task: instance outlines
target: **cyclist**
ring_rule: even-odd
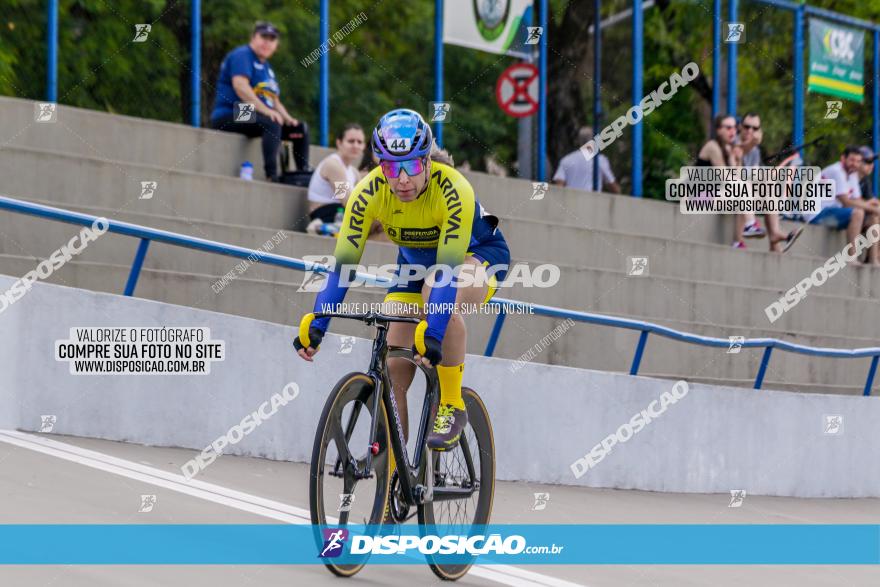
[[[440,388],[440,403],[427,445],[438,452],[455,448],[468,419],[461,391],[467,337],[460,307],[489,301],[495,291],[497,282],[503,280],[511,257],[505,239],[497,229],[498,219],[484,211],[465,176],[453,168],[430,159],[434,144],[431,128],[416,111],[396,108],[382,117],[372,133],[372,148],[381,163],[356,185],[347,204],[335,251],[336,263],[315,303],[315,311],[332,311],[344,298],[347,289],[339,285],[342,264],[358,264],[372,222],[379,219],[388,238],[399,246],[397,276],[401,275],[401,265],[440,266],[427,280],[409,280],[391,287],[385,299],[387,307],[404,308],[394,313],[414,314],[424,318],[418,325],[394,323],[389,327],[388,344],[394,346],[412,346],[416,361],[436,367]],[[329,317],[309,322],[308,314],[293,344],[302,358],[311,362],[328,327]],[[415,372],[415,365],[403,359],[389,360],[389,368],[395,399],[404,417],[403,428],[407,434],[406,392]]]

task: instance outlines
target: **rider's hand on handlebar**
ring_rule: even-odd
[[[413,346],[414,360],[417,362],[421,361],[425,366],[430,367],[439,365],[442,358],[441,347],[442,349],[442,342],[430,336],[424,336],[424,342],[425,350],[423,354],[420,354],[415,343]]]
[[[321,330],[315,327],[311,327],[308,332],[309,342],[308,347],[305,346],[300,339],[299,334],[294,338],[293,343],[298,355],[305,360],[310,362],[313,361],[312,357],[317,353],[324,334]]]

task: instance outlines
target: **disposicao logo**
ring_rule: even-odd
[[[343,553],[345,543],[348,539],[350,532],[346,529],[330,529],[326,528],[322,530],[324,541],[322,549],[319,555],[320,558],[333,558],[338,557]]]

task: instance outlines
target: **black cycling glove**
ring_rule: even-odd
[[[309,328],[309,347],[317,349],[321,343],[325,333],[316,327],[313,326]],[[297,351],[306,347],[302,343],[298,334],[293,341],[293,345]]]
[[[441,348],[442,342],[430,336],[424,336],[425,353],[419,353],[414,343],[412,349],[414,354],[418,354],[428,359],[434,367],[438,366],[442,358]]]

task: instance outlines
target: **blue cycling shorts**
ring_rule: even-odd
[[[474,244],[468,250],[467,255],[472,256],[488,268],[497,265],[504,265],[505,269],[499,271],[489,278],[489,290],[483,303],[488,302],[494,295],[497,290],[497,283],[505,279],[510,261],[510,253],[506,241],[502,238],[496,238],[487,242]],[[385,301],[394,301],[406,303],[423,303],[421,293],[424,286],[424,279],[418,280],[411,279],[407,283],[392,286],[385,297]],[[429,260],[422,251],[412,256],[413,248],[405,251],[401,248],[398,253],[397,264],[401,265],[411,263],[421,263],[429,266]],[[436,251],[432,251],[434,258],[436,258]],[[399,275],[399,269],[395,275]]]

